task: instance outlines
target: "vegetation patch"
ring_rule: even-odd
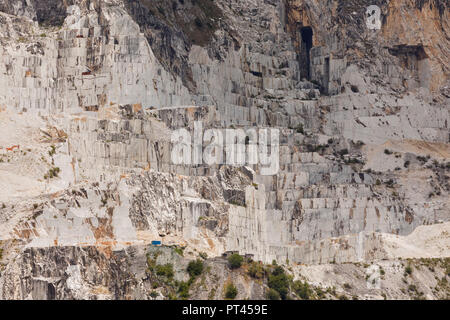
[[[313,293],[313,291],[310,286],[306,281],[304,282],[298,280],[293,283],[293,289],[298,297],[299,297],[304,300],[308,300],[312,297]]]
[[[58,176],[60,172],[60,168],[58,167],[54,167],[50,169],[49,170],[44,176],[44,178],[45,180],[54,178],[58,177]]]
[[[280,295],[277,291],[273,289],[269,289],[266,295],[266,298],[270,300],[279,300],[281,299]]]
[[[204,266],[203,262],[199,259],[192,261],[188,264],[187,271],[191,278],[193,278],[199,276],[203,272]]]
[[[282,300],[286,299],[289,291],[289,279],[285,272],[283,268],[279,266],[277,266],[272,272],[269,276],[268,284],[269,288],[270,288],[278,292]]]
[[[231,269],[236,269],[240,268],[243,262],[243,257],[238,254],[233,254],[228,257],[228,262]]]
[[[253,278],[258,279],[259,279],[263,278],[265,275],[265,271],[263,265],[254,261],[253,261],[249,264],[248,269],[247,273]]]
[[[167,278],[168,280],[172,280],[174,275],[173,266],[172,264],[168,263],[169,264],[160,265],[156,265],[155,267],[155,271],[158,276],[162,276]]]
[[[233,283],[228,283],[225,287],[225,298],[228,299],[233,299],[237,296],[238,292],[237,289]]]
[[[176,253],[181,256],[184,256],[184,248],[177,247],[173,249],[175,253]]]

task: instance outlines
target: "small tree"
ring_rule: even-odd
[[[272,300],[280,300],[280,296],[278,292],[277,291],[273,289],[269,289],[269,291],[267,293],[267,299]]]
[[[309,300],[312,294],[312,291],[309,285],[305,280],[305,282],[299,281],[295,281],[293,287],[294,290],[299,297],[304,300]]]
[[[237,295],[238,292],[236,287],[235,287],[233,283],[229,283],[226,287],[225,292],[225,298],[230,299],[234,299]]]
[[[241,267],[243,261],[243,257],[238,254],[232,254],[228,259],[229,265],[231,269],[237,269]]]
[[[258,279],[263,278],[265,272],[263,268],[260,264],[256,262],[253,262],[249,265],[248,270],[248,274],[252,277]]]
[[[195,277],[200,275],[203,272],[204,266],[203,262],[199,259],[197,259],[197,260],[189,262],[187,269],[187,271],[191,277]]]
[[[279,294],[282,299],[286,299],[289,289],[289,280],[282,267],[278,266],[273,270],[273,271],[271,275],[269,275],[268,284],[269,288],[276,290]]]

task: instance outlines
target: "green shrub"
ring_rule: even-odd
[[[325,292],[321,289],[323,288],[317,287],[315,289],[317,297],[320,299],[324,299],[326,295],[325,296]]]
[[[179,285],[178,292],[180,297],[184,299],[190,298],[189,297],[189,289],[190,285],[186,282],[182,281]]]
[[[44,175],[44,179],[49,179],[47,178],[51,179],[55,177],[59,177],[58,176],[60,172],[60,168],[59,167],[56,167],[49,169],[48,173]]]
[[[168,300],[177,300],[177,296],[173,293],[169,293],[168,296]]]
[[[273,289],[269,289],[269,291],[267,293],[267,299],[272,300],[280,300],[280,295],[277,291]]]
[[[225,298],[230,299],[234,299],[237,295],[238,292],[236,287],[235,287],[233,283],[229,283],[226,287],[225,290]]]
[[[446,271],[447,276],[449,276],[450,278],[450,258],[445,258],[443,264],[444,262],[445,273]]]
[[[268,284],[269,288],[276,290],[279,294],[282,299],[286,299],[289,289],[289,280],[282,267],[278,266],[277,266],[269,277]]]
[[[264,277],[264,269],[262,265],[256,262],[251,262],[250,266],[249,264],[248,273],[249,275],[254,278],[259,279]]]
[[[49,152],[47,153],[51,156],[52,156],[56,154],[56,147],[53,145],[51,145],[51,148]]]
[[[241,267],[243,261],[243,257],[238,254],[233,254],[228,257],[228,262],[231,269],[237,269]]]
[[[272,275],[278,276],[279,275],[285,274],[284,269],[280,266],[276,266],[274,270],[272,271]]]
[[[204,266],[203,262],[199,259],[197,259],[197,260],[189,262],[187,269],[187,271],[192,278],[198,276],[203,272]]]
[[[309,300],[312,294],[312,290],[309,285],[305,280],[305,282],[299,281],[295,281],[293,285],[293,288],[295,292],[301,299],[305,300]]]
[[[173,266],[172,264],[168,263],[169,264],[161,265],[156,265],[155,270],[157,275],[160,276],[164,276],[168,278],[168,279],[172,279],[174,275]]]
[[[405,268],[405,273],[409,275],[411,275],[413,270],[412,269],[411,265],[407,265]]]
[[[174,247],[174,252],[175,252],[181,256],[185,255],[184,254],[184,248],[182,248],[176,247],[175,249]]]

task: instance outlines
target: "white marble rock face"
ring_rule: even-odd
[[[52,1],[0,0],[0,248],[4,250],[0,258],[0,298],[115,298],[107,286],[126,281],[119,277],[101,285],[92,280],[94,270],[81,263],[87,259],[100,268],[111,254],[124,254],[140,273],[151,241],[160,239],[164,245],[186,246],[191,255],[181,259],[165,252],[160,260],[180,259],[176,279],[184,280],[182,269],[194,252],[205,252],[212,258],[232,250],[267,264],[275,261],[292,266],[372,262],[384,259],[448,257],[450,244],[448,233],[450,216],[449,189],[449,63],[443,58],[450,50],[446,10],[389,5],[382,8],[387,23],[380,32],[362,30],[351,18],[335,28],[332,5],[313,0],[265,1],[248,0],[214,1],[222,16],[209,22],[214,27],[207,42],[198,42],[192,23],[174,25],[171,11],[157,14],[142,7],[135,8],[128,0],[86,1],[74,0],[71,6]],[[274,175],[263,175],[261,164],[242,167],[173,164],[171,134],[182,127],[192,131],[194,121],[202,121],[203,127],[225,129],[271,128],[280,130],[279,171]],[[309,76],[303,70],[301,29],[307,25],[314,29]],[[20,272],[43,262],[52,277],[35,276],[19,289]],[[427,32],[434,31],[429,40],[421,32],[402,32],[393,23],[393,16],[402,17],[406,27],[418,18]],[[129,289],[120,297],[147,298],[149,291],[141,278],[135,278],[135,289]],[[65,259],[61,266],[51,265],[53,257],[69,255],[76,265]],[[255,291],[247,291],[249,297],[259,297]],[[430,20],[442,28],[435,31]],[[111,260],[106,268],[118,267]]]

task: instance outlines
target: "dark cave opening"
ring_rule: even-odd
[[[48,283],[47,286],[47,299],[50,300],[55,300],[56,296],[56,290],[53,284],[52,283]]]
[[[324,79],[323,88],[325,94],[329,94],[329,90],[330,74],[330,59],[331,58],[327,57],[325,59]]]
[[[302,78],[304,74],[304,77],[309,81],[311,76],[310,71],[310,52],[312,47],[313,31],[311,27],[303,27],[300,29],[301,39],[301,47],[302,45],[301,52],[301,57],[300,62]]]

